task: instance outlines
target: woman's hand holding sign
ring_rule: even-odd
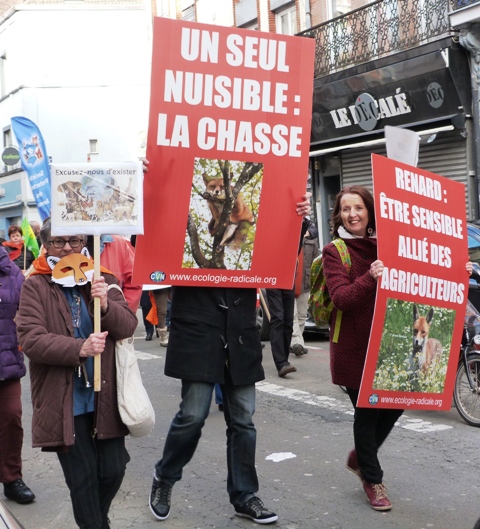
[[[100,304],[101,310],[104,314],[108,308],[108,286],[103,276],[100,277],[92,281],[91,294],[93,298],[97,297],[100,298]]]
[[[370,269],[370,273],[373,279],[378,280],[379,276],[380,278],[383,272],[384,266],[384,265],[382,261],[380,260],[376,260],[371,264]]]
[[[84,357],[95,356],[103,352],[105,348],[106,338],[108,334],[108,331],[97,333],[92,333],[86,340],[82,346],[80,352],[80,357]]]

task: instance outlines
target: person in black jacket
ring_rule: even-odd
[[[293,285],[291,289],[266,289],[269,312],[270,312],[270,341],[273,359],[280,378],[285,376],[298,370],[288,362],[293,331],[295,300],[295,289]],[[299,254],[303,246],[303,240],[307,231],[318,236],[318,230],[312,221],[306,217],[303,218],[302,226],[298,252]]]
[[[31,265],[35,258],[33,254],[25,245],[23,241],[23,231],[21,227],[16,225],[10,225],[8,231],[9,240],[2,243],[9,254],[11,261],[15,263],[21,270],[26,271]]]
[[[259,524],[274,523],[279,517],[267,508],[257,496],[259,486],[255,465],[256,431],[252,418],[255,411],[255,383],[264,379],[261,342],[255,319],[256,289],[247,289],[212,287],[172,287],[172,297],[170,334],[165,365],[165,374],[182,380],[182,399],[179,410],[172,421],[165,443],[162,458],[156,463],[149,503],[150,509],[157,520],[164,520],[169,516],[171,505],[171,494],[174,483],[181,479],[184,466],[191,460],[198,444],[204,424],[209,412],[215,383],[220,383],[223,395],[224,414],[227,427],[227,491],[237,516],[248,518]],[[307,194],[297,206],[297,213],[304,216],[310,212]]]

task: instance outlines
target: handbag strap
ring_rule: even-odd
[[[121,292],[124,299],[126,302],[126,299],[122,289],[118,284],[114,283],[108,285],[108,290],[110,290],[112,288],[118,289]],[[128,340],[132,339],[132,344],[134,340],[134,335],[132,335]],[[122,341],[121,339],[120,342]]]
[[[108,290],[112,289],[110,288],[115,288],[119,290],[122,294],[125,300],[125,297],[123,291],[119,285],[115,283],[113,283],[108,285]]]

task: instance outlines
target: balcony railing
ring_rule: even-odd
[[[480,4],[480,0],[452,0],[452,2],[451,2],[453,10],[457,10],[464,7],[470,6],[476,4]]]
[[[363,7],[306,30],[298,35],[314,38],[316,42],[315,63],[314,74],[316,78],[356,65],[437,40],[454,33],[450,28],[448,17],[449,6],[460,0],[448,0],[378,0]]]

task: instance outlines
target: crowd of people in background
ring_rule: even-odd
[[[0,244],[0,295],[3,308],[0,323],[0,478],[6,497],[21,504],[34,501],[35,495],[22,479],[21,447],[23,440],[20,378],[26,374],[23,353],[29,358],[33,410],[32,427],[32,446],[56,452],[70,492],[75,521],[81,529],[110,529],[109,508],[123,480],[129,458],[124,439],[129,432],[119,417],[116,392],[114,352],[115,341],[131,336],[137,325],[136,310],[141,307],[147,342],[159,337],[161,346],[166,347],[165,375],[182,380],[181,402],[167,434],[161,457],[155,464],[148,506],[156,520],[164,520],[170,515],[173,485],[182,478],[183,469],[194,455],[213,399],[225,416],[227,439],[227,491],[236,515],[264,525],[275,522],[279,517],[257,497],[259,486],[255,464],[256,431],[252,418],[255,411],[255,383],[264,379],[262,347],[255,323],[256,290],[252,289],[201,287],[144,288],[132,283],[135,242],[119,236],[102,236],[100,250],[102,276],[85,285],[66,289],[51,280],[52,270],[46,256],[62,258],[88,250],[93,255],[92,236],[52,237],[49,218],[41,226],[33,221],[31,226],[42,248],[36,260],[23,243],[21,227],[12,225],[8,231],[9,240]],[[386,511],[392,508],[377,453],[404,410],[356,407],[375,303],[377,282],[384,268],[378,258],[372,193],[362,186],[350,186],[337,195],[332,215],[332,236],[343,240],[351,257],[351,268],[347,271],[335,245],[330,243],[323,250],[324,275],[334,307],[330,322],[334,322],[338,311],[343,311],[341,334],[333,339],[333,323],[330,332],[330,363],[333,383],[345,387],[354,409],[353,435],[354,447],[347,457],[347,468],[359,477],[372,509]],[[303,216],[295,283],[291,290],[268,289],[272,357],[280,378],[297,370],[289,362],[290,352],[300,357],[308,352],[302,338],[310,289],[310,266],[319,253],[317,226],[307,217],[311,210],[307,193],[296,206],[297,213]],[[94,357],[101,354],[102,392],[95,395],[92,386]],[[92,299],[99,298],[101,310],[101,332],[93,332]],[[107,289],[113,283],[119,284],[126,298],[116,289]]]

